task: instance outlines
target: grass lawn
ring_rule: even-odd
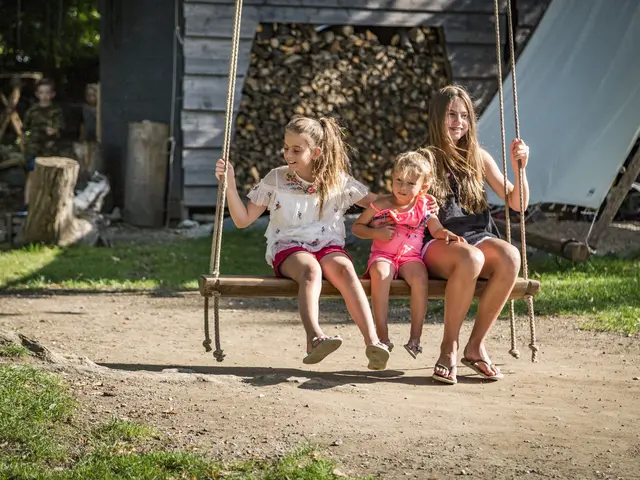
[[[193,453],[163,449],[163,435],[150,427],[116,418],[94,428],[85,426],[75,418],[77,404],[58,377],[28,365],[0,363],[0,478],[56,480],[115,479],[157,480],[164,479],[244,479],[267,480],[287,479],[296,480],[327,480],[336,478],[334,464],[324,459],[310,447],[302,447],[277,460],[269,461],[260,459],[233,463],[219,463]]]
[[[169,244],[118,244],[112,249],[79,247],[69,249],[34,247],[0,253],[0,290],[30,290],[63,289],[87,291],[104,290],[196,290],[198,276],[209,271],[211,239],[184,240]],[[530,277],[539,279],[544,287],[534,302],[537,315],[576,315],[585,318],[584,328],[630,333],[640,332],[640,253],[631,258],[595,257],[588,264],[575,265],[565,262],[559,264],[552,259],[530,263]],[[264,262],[265,239],[262,232],[256,229],[224,232],[221,265],[221,272],[228,274],[271,275],[273,270]],[[368,253],[368,248],[349,249],[359,272],[363,271]],[[431,311],[441,310],[441,302],[432,302]],[[527,310],[523,302],[517,302],[518,312],[523,313]]]

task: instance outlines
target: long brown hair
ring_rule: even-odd
[[[450,85],[439,90],[433,98],[430,106],[428,126],[429,130],[429,141],[432,146],[436,161],[436,181],[430,190],[441,204],[452,194],[452,180],[459,184],[459,200],[462,207],[469,212],[478,213],[486,209],[488,205],[484,184],[484,165],[481,150],[478,144],[476,126],[476,116],[472,101],[464,88],[456,85]],[[468,112],[468,130],[465,136],[459,140],[458,144],[454,143],[448,131],[447,124],[447,116],[451,103],[456,97],[462,100]]]
[[[313,161],[312,169],[313,185],[319,196],[320,202],[319,209],[321,213],[328,196],[341,188],[344,175],[349,175],[351,171],[350,163],[347,151],[347,146],[343,139],[343,132],[335,119],[327,117],[323,117],[317,120],[309,117],[295,115],[285,128],[285,132],[289,132],[306,136],[311,148],[319,147],[321,151],[320,156]]]

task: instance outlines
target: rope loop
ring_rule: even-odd
[[[211,345],[212,341],[210,337],[209,322],[209,297],[204,297],[204,329],[205,339],[202,343],[203,347],[204,347],[206,352],[210,352],[212,349]]]

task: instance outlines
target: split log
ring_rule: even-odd
[[[98,213],[101,211],[106,197],[110,191],[110,185],[107,177],[103,175],[96,173],[91,178],[84,189],[74,197],[73,201],[74,205],[74,211],[75,215],[89,212]]]
[[[588,245],[574,239],[564,239],[560,240],[543,236],[539,234],[527,231],[526,236],[527,245],[551,253],[564,257],[576,263],[582,263],[588,261],[592,252]],[[521,234],[519,224],[511,223],[511,236],[513,240],[521,242]],[[506,221],[499,219],[493,219],[501,234],[506,235]]]
[[[167,124],[144,121],[139,123],[130,123],[129,128],[128,151],[125,184],[125,198],[123,216],[125,221],[133,225],[141,227],[160,227],[164,226],[166,180],[168,160],[168,145],[169,129]]]
[[[354,176],[377,190],[390,190],[389,176],[394,157],[401,152],[422,146],[426,143],[428,106],[434,92],[448,83],[446,70],[447,60],[437,29],[419,27],[410,29],[396,30],[343,26],[319,31],[314,25],[280,24],[263,24],[255,38],[236,122],[231,158],[234,163],[239,187],[247,191],[271,169],[282,164],[281,155],[283,128],[295,113],[314,117],[331,116],[338,118],[347,135],[346,140],[354,148],[351,155]]]
[[[98,241],[99,235],[98,226],[95,221],[75,217],[73,209],[74,188],[77,180],[79,168],[78,163],[74,160],[62,157],[37,157],[35,163],[35,169],[32,174],[33,194],[26,221],[19,235],[17,243],[21,245],[30,244],[38,244],[68,246],[79,243],[93,245]]]

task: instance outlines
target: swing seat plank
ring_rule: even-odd
[[[291,279],[272,276],[252,276],[230,275],[220,276],[217,280],[211,275],[201,275],[199,282],[200,295],[207,297],[212,296],[216,290],[224,297],[235,298],[293,298],[298,296],[298,284]],[[536,280],[518,278],[509,298],[514,299],[520,299],[536,295],[540,289],[540,282]],[[410,287],[404,280],[399,279],[391,281],[390,298],[410,298]],[[429,279],[428,290],[428,296],[432,299],[443,299],[447,280],[437,279]],[[325,298],[341,298],[340,293],[332,284],[325,280],[322,286],[321,296]],[[484,290],[486,286],[486,280],[477,280],[474,296],[478,297]],[[372,282],[368,279],[360,279],[367,296],[370,296]]]

